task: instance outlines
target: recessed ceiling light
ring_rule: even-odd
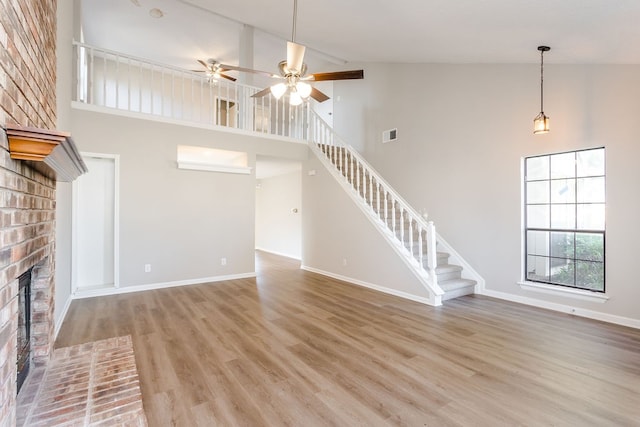
[[[157,8],[154,8],[149,11],[150,16],[158,19],[163,17],[164,15],[163,11]]]

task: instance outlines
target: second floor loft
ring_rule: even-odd
[[[87,108],[113,109],[125,114],[153,116],[158,119],[199,126],[221,127],[230,131],[250,132],[307,142],[313,134],[315,139],[333,138],[333,134],[323,117],[314,110],[310,101],[297,105],[291,105],[286,96],[278,99],[272,96],[253,97],[262,89],[215,76],[210,73],[199,73],[163,64],[80,43],[74,43],[75,73],[75,84],[73,101]]]

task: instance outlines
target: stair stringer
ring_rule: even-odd
[[[422,268],[417,261],[409,252],[403,244],[376,214],[372,207],[367,204],[353,186],[341,173],[330,160],[317,146],[317,144],[310,142],[309,147],[323,165],[340,185],[354,202],[357,207],[363,212],[365,216],[374,226],[422,285],[427,290],[429,295],[428,304],[434,306],[438,306],[442,305],[442,298],[445,292],[431,279],[431,274],[435,275],[435,272],[431,273]]]

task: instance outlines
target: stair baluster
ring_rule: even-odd
[[[384,221],[388,228],[388,196],[387,198],[388,193],[383,188],[384,196]]]
[[[379,218],[380,216],[380,186],[379,182],[376,182],[376,212],[378,216]]]
[[[350,165],[349,169],[350,175],[350,181],[351,185],[354,185],[354,161],[353,156],[349,156],[350,160]]]
[[[400,240],[404,246],[404,209],[402,206],[400,209]]]
[[[424,268],[423,257],[423,240],[422,236],[423,232],[423,229],[421,225],[418,225],[418,232],[419,230],[418,239],[418,258],[420,267]]]
[[[409,235],[409,251],[413,256],[413,242],[414,238],[413,233],[413,222],[410,218],[409,223],[408,231]]]
[[[396,234],[396,203],[395,199],[392,199],[392,230],[394,237]]]

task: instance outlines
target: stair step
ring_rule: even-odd
[[[448,264],[449,254],[445,252],[440,252],[438,251],[436,255],[437,259],[437,265],[439,266]],[[427,255],[428,257],[426,250],[424,251],[422,261],[423,259],[423,265],[427,266]]]
[[[446,252],[442,252],[438,251],[436,255],[437,255],[437,264],[448,264],[448,261],[450,254]]]
[[[437,264],[438,266],[443,265],[447,265],[450,254],[446,252],[437,251],[436,255],[437,259]],[[423,256],[423,264],[427,266],[427,255],[426,250]],[[436,269],[438,268],[437,266]]]
[[[442,297],[443,301],[474,293],[474,288],[477,282],[473,280],[465,279],[457,279],[438,281],[438,285],[443,289],[445,293]]]
[[[439,282],[442,281],[452,280],[461,278],[461,273],[463,269],[461,266],[448,264],[438,264],[436,268],[436,273]]]

